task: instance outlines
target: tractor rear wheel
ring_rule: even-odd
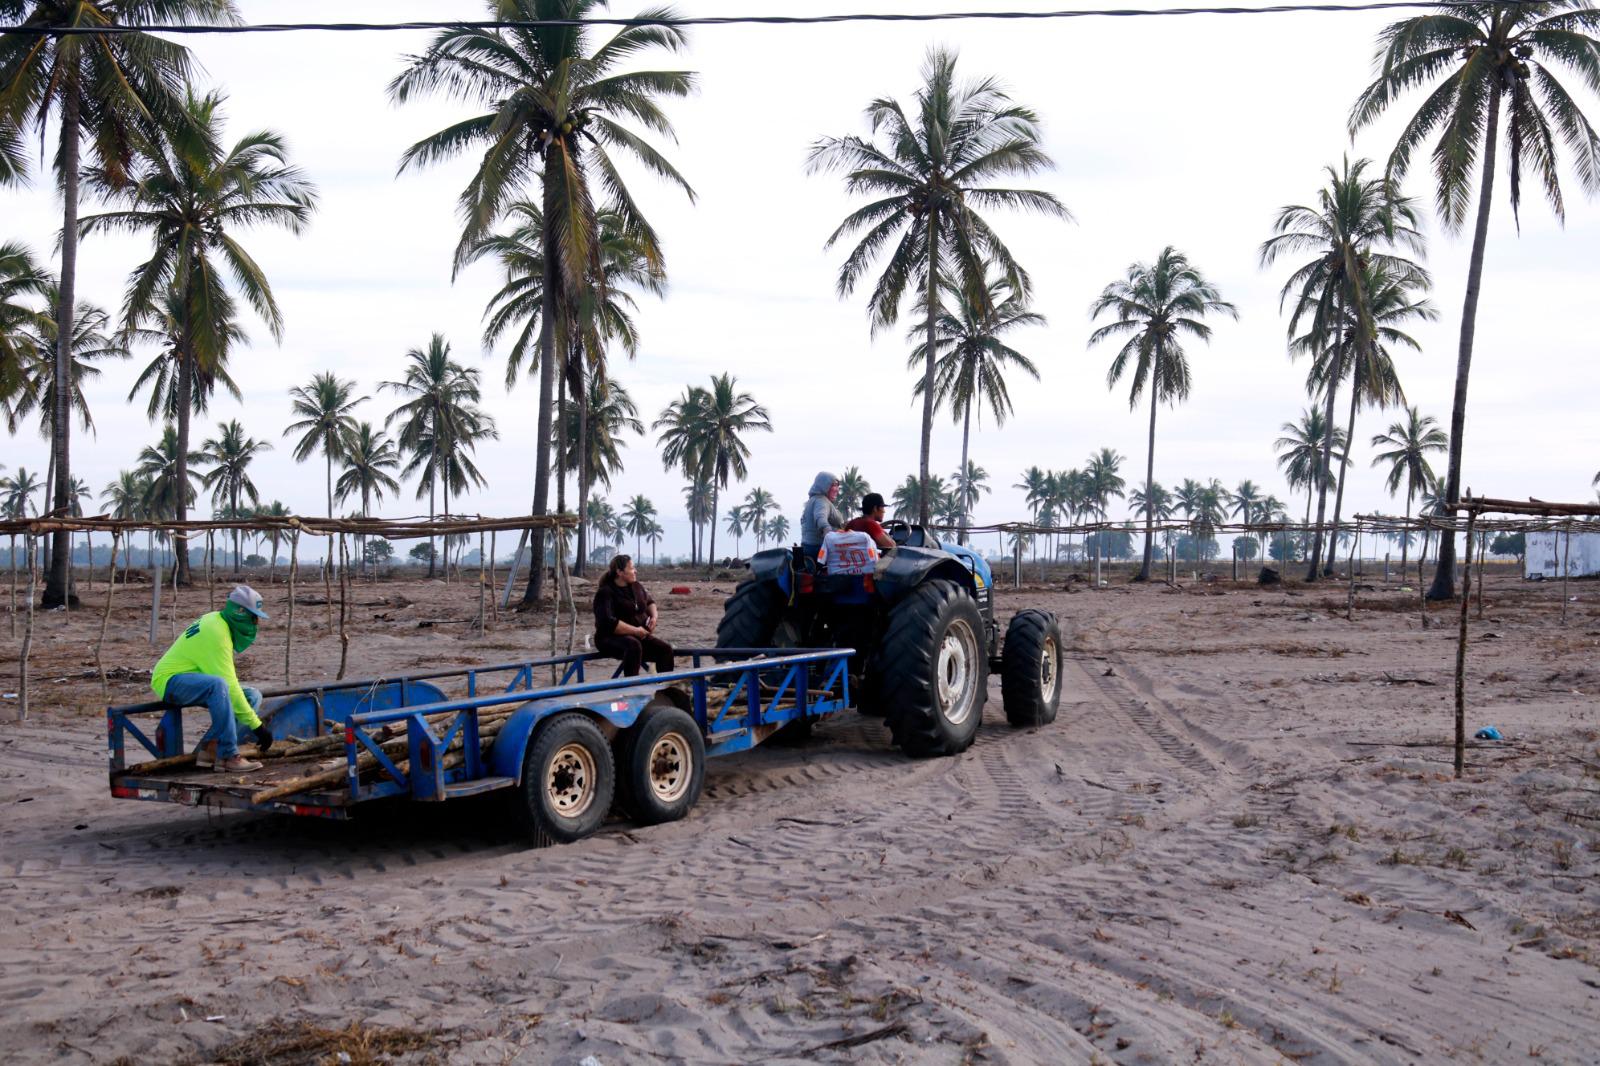
[[[521,783],[514,795],[514,814],[521,829],[539,845],[549,842],[572,843],[600,829],[614,798],[615,774],[612,751],[598,725],[585,714],[570,712],[554,716],[535,733],[525,753]]]
[[[703,786],[706,756],[703,736],[694,718],[676,706],[648,705],[633,726],[625,732],[617,750],[620,792],[623,807],[642,825],[655,825],[683,818],[697,801]]]
[[[729,648],[764,648],[778,646],[774,642],[782,628],[785,603],[781,590],[774,584],[747,579],[739,585],[725,603],[724,614],[717,628],[717,646]]]
[[[1061,685],[1061,637],[1059,623],[1052,613],[1034,609],[1017,612],[1008,625],[1002,656],[1001,687],[1007,721],[1014,727],[1040,726],[1053,722],[1057,714]]]
[[[975,738],[987,692],[987,659],[983,648],[984,619],[973,597],[954,582],[935,579],[920,585],[892,609],[880,653],[882,669],[879,689],[894,742],[913,756],[955,755],[969,747]]]

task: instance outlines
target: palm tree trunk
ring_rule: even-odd
[[[936,212],[928,217],[928,251],[926,297],[926,354],[923,387],[924,394],[920,446],[918,523],[926,528],[930,523],[930,469],[931,435],[934,413],[935,350],[935,332],[938,309],[938,253],[939,241],[938,218]]]
[[[590,488],[588,473],[589,459],[589,394],[584,363],[581,357],[577,364],[573,391],[577,401],[577,423],[578,438],[576,449],[578,496],[578,515],[587,515]],[[586,533],[586,523],[580,520],[577,536],[574,573],[580,576],[585,574],[588,540]]]
[[[1461,469],[1466,402],[1491,205],[1496,160],[1501,84],[1496,80],[1491,87],[1484,138],[1481,187],[1460,330],[1457,371],[1452,408],[1447,470],[1443,495],[1443,503],[1452,504],[1458,499],[1461,486]],[[1434,578],[1426,597],[1433,600],[1454,599],[1455,536],[1441,533]]]
[[[541,328],[539,344],[540,380],[536,434],[536,458],[534,504],[534,515],[542,516],[548,514],[552,408],[555,380],[555,344],[557,238],[555,232],[555,220],[558,214],[555,182],[548,180],[544,184],[543,208],[543,285],[541,301]],[[541,600],[543,591],[545,530],[536,527],[531,534],[531,561],[529,579],[522,603],[529,607]]]
[[[1342,508],[1342,499],[1350,452],[1354,441],[1353,435],[1360,392],[1360,384],[1357,373],[1352,374],[1352,394],[1345,447],[1341,459],[1335,497],[1335,506],[1333,514],[1333,531],[1331,536],[1329,560],[1330,564],[1337,558],[1337,540]],[[1359,372],[1359,363],[1355,369]]]
[[[958,532],[958,544],[966,545],[968,539],[970,488],[966,481],[970,473],[969,457],[970,422],[972,399],[965,406],[963,421],[963,429],[960,476],[956,490],[960,493],[961,511],[961,520]]]
[[[186,327],[181,332],[176,362],[177,382],[177,454],[175,458],[175,486],[174,507],[177,522],[182,523],[188,519],[188,463],[193,395],[193,375],[191,371],[188,331]],[[175,579],[179,585],[188,586],[191,582],[186,534],[176,530],[173,537],[175,560]]]
[[[570,359],[564,359],[557,381],[557,397],[555,422],[556,438],[556,509],[558,513],[565,513],[566,509],[565,500],[568,448],[566,432],[566,411],[568,399],[568,374]]]
[[[234,547],[234,567],[236,574],[242,569],[241,546],[241,530],[236,526],[233,531]],[[231,495],[231,516],[235,521],[239,521],[238,486],[236,481],[232,486]]]
[[[1148,582],[1151,576],[1153,545],[1153,458],[1158,400],[1157,380],[1153,366],[1150,384],[1151,398],[1151,406],[1148,436],[1147,467],[1147,475],[1145,484],[1146,502],[1145,512],[1146,518],[1145,540],[1142,566],[1134,580],[1140,582]]]
[[[1405,515],[1406,526],[1401,544],[1402,548],[1401,572],[1403,577],[1406,571],[1410,535],[1409,526],[1409,521],[1411,510],[1412,498],[1409,484]]]
[[[1306,578],[1307,582],[1315,582],[1322,574],[1322,529],[1326,516],[1326,501],[1331,461],[1331,452],[1334,435],[1333,424],[1337,387],[1342,375],[1342,347],[1336,343],[1334,364],[1328,377],[1325,419],[1325,435],[1318,469],[1315,473],[1315,486],[1317,490],[1317,527],[1313,538],[1310,565]],[[1342,318],[1343,304],[1341,299],[1338,314]]]
[[[70,439],[72,344],[78,238],[78,208],[80,177],[80,101],[76,72],[68,73],[62,116],[60,159],[63,205],[63,224],[61,234],[61,266],[56,314],[57,332],[53,369],[52,454],[54,472],[52,509],[69,508],[71,500]],[[63,529],[52,534],[50,563],[41,605],[47,608],[75,604],[69,575],[70,534]]]
[[[707,555],[708,577],[714,572],[715,564],[715,549],[716,527],[718,518],[720,487],[714,477],[712,481],[713,497],[713,504],[709,522],[710,531],[709,538],[709,549]]]

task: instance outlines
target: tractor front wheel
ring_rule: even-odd
[[[1002,656],[1001,685],[1004,708],[1008,722],[1015,727],[1039,726],[1053,722],[1057,715],[1061,686],[1061,637],[1059,623],[1052,613],[1034,609],[1017,612],[1008,625]]]
[[[879,689],[895,744],[913,756],[946,756],[964,751],[975,739],[987,693],[987,660],[983,646],[984,620],[974,598],[954,582],[936,579],[919,586],[892,609],[880,654],[882,669]]]

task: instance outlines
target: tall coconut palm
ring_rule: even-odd
[[[602,497],[592,497],[584,513],[584,519],[597,539],[610,544],[617,522],[615,509]]]
[[[1355,102],[1348,124],[1352,135],[1377,121],[1409,90],[1426,89],[1425,103],[1407,121],[1388,160],[1388,177],[1398,183],[1408,172],[1414,152],[1438,132],[1432,153],[1437,211],[1447,230],[1459,233],[1472,206],[1474,169],[1479,171],[1476,215],[1459,339],[1448,457],[1443,493],[1448,502],[1458,499],[1468,384],[1497,162],[1503,134],[1512,211],[1519,216],[1524,167],[1531,170],[1558,220],[1564,221],[1565,209],[1559,171],[1558,135],[1572,155],[1581,187],[1591,195],[1600,190],[1600,137],[1552,68],[1565,68],[1593,91],[1600,90],[1600,15],[1587,0],[1558,0],[1552,3],[1461,3],[1391,24],[1380,34],[1375,59],[1378,74]],[[1444,537],[1429,598],[1448,599],[1454,595],[1454,542]]]
[[[24,468],[18,467],[14,474],[0,479],[0,511],[7,519],[16,520],[39,515],[39,508],[33,497],[43,494],[47,484],[36,475],[30,473]]]
[[[587,465],[579,484],[591,487],[597,484],[612,488],[612,477],[623,470],[622,452],[624,433],[644,434],[644,426],[638,417],[638,408],[627,389],[614,379],[591,376],[587,382],[588,399],[586,404],[570,405],[564,413],[567,445],[564,466],[568,471],[579,472],[580,457]],[[586,448],[579,448],[579,440],[586,440]],[[580,502],[588,498],[580,495]]]
[[[989,477],[984,469],[969,460],[963,469],[955,471],[951,477],[951,500],[957,512],[956,521],[959,531],[959,542],[964,544],[967,540],[967,527],[970,523],[970,515],[983,495],[993,493],[988,483]]]
[[[702,537],[705,527],[712,519],[712,507],[713,493],[708,480],[695,474],[691,476],[690,482],[683,490],[686,514],[691,525],[692,547],[692,562],[697,565],[701,557]]]
[[[1405,418],[1390,425],[1386,433],[1375,435],[1371,440],[1371,446],[1389,449],[1376,454],[1371,466],[1389,465],[1385,485],[1392,497],[1405,482],[1405,518],[1408,526],[1413,502],[1420,493],[1433,489],[1437,480],[1426,453],[1444,451],[1448,448],[1448,439],[1432,416],[1422,416],[1418,408],[1412,406],[1405,409]],[[1402,573],[1406,565],[1406,549],[1410,536],[1402,544]]]
[[[867,494],[872,491],[868,481],[857,466],[852,465],[844,470],[840,477],[840,489],[837,505],[847,516],[859,513],[862,501]]]
[[[102,231],[149,235],[152,254],[130,274],[123,312],[125,328],[132,329],[154,316],[175,318],[170,340],[172,404],[179,440],[180,464],[189,452],[195,380],[211,381],[223,366],[238,335],[234,297],[227,280],[264,321],[275,340],[282,340],[284,320],[264,271],[239,241],[242,231],[267,224],[302,233],[316,205],[316,188],[290,163],[283,136],[271,131],[250,132],[225,151],[222,147],[225,97],[217,91],[198,96],[190,89],[182,100],[182,136],[153,136],[125,181],[106,182],[108,196],[124,208],[86,216],[79,227],[84,235]],[[181,581],[187,579],[184,533],[176,532]],[[187,503],[179,498],[176,521],[185,521]]]
[[[1323,408],[1312,406],[1305,409],[1299,422],[1284,422],[1279,429],[1284,435],[1274,442],[1277,459],[1291,490],[1303,488],[1308,492],[1305,520],[1306,535],[1311,538],[1310,519],[1312,502],[1331,480],[1331,458],[1340,458],[1347,449],[1347,439],[1339,429],[1330,435]]]
[[[744,480],[750,451],[743,435],[754,432],[772,432],[768,411],[748,393],[737,391],[736,380],[731,374],[713,375],[709,389],[690,389],[683,399],[667,407],[652,428],[662,430],[663,461],[667,469],[678,464],[709,482],[712,490],[709,547],[711,560],[715,558],[716,521],[721,490],[727,487],[731,479]]]
[[[1227,503],[1231,509],[1230,513],[1246,525],[1256,521],[1264,521],[1266,516],[1262,508],[1264,500],[1259,487],[1249,478],[1240,483],[1234,491],[1227,496]],[[1261,550],[1263,558],[1265,550],[1263,543]]]
[[[156,445],[144,448],[139,454],[137,472],[146,485],[145,518],[152,521],[171,521],[176,514],[180,497],[188,505],[193,506],[197,495],[195,467],[203,460],[199,453],[189,454],[181,467],[178,459],[177,434],[174,426],[169,425],[164,428],[162,439]],[[187,563],[174,551],[174,568]],[[162,533],[159,538],[165,544],[167,536]],[[152,560],[152,571],[157,567]]]
[[[1147,483],[1146,486],[1136,487],[1129,492],[1127,500],[1135,515],[1141,514],[1148,510],[1153,515],[1155,520],[1164,522],[1171,517],[1174,507],[1171,493],[1158,483]],[[1170,547],[1170,532],[1165,534],[1166,542]]]
[[[437,490],[442,486],[445,493],[445,513],[449,514],[449,493],[452,487],[465,488],[465,479],[481,481],[469,459],[470,477],[458,460],[455,471],[446,471],[457,442],[475,442],[493,433],[493,421],[477,407],[481,399],[478,370],[461,366],[450,357],[451,347],[441,334],[433,333],[427,347],[408,349],[403,377],[398,381],[381,382],[378,389],[395,391],[407,399],[386,417],[385,426],[400,422],[398,447],[411,457],[403,473],[422,472],[416,495],[428,494],[430,520],[435,514]],[[431,536],[429,577],[434,574]],[[451,472],[461,475],[457,479],[446,475]]]
[[[353,496],[360,496],[362,518],[370,518],[373,499],[382,501],[385,491],[398,494],[401,485],[389,472],[400,468],[402,457],[395,445],[384,432],[363,421],[358,424],[349,441],[343,460],[343,470],[335,485],[337,500],[341,502]],[[357,557],[364,567],[367,560],[366,543],[364,534],[357,538]]]
[[[30,250],[19,242],[0,243],[0,404],[11,405],[24,385],[24,370],[39,360],[36,346],[40,321],[49,314],[34,302],[47,297],[51,284],[48,274],[38,266]]]
[[[1119,472],[1123,457],[1113,449],[1103,447],[1098,452],[1091,455],[1084,471],[1087,483],[1088,497],[1101,523],[1106,523],[1111,498],[1125,496],[1125,482]],[[1104,559],[1103,548],[1106,537],[1097,537],[1097,553]],[[1147,541],[1147,561],[1149,546]]]
[[[658,102],[663,97],[686,97],[695,87],[694,75],[681,71],[620,72],[618,65],[652,48],[675,52],[687,46],[687,32],[673,25],[631,25],[595,46],[592,28],[579,23],[607,6],[604,0],[485,0],[491,19],[522,24],[501,29],[457,27],[440,32],[389,86],[390,97],[399,104],[429,93],[441,93],[488,108],[413,145],[402,157],[401,170],[483,150],[477,168],[459,200],[463,231],[455,256],[458,270],[525,188],[540,188],[542,264],[534,512],[547,514],[558,343],[557,327],[561,306],[576,307],[589,298],[600,272],[596,185],[622,218],[623,227],[641,241],[653,262],[659,260],[659,244],[626,185],[612,155],[627,156],[693,195],[692,190],[662,154],[623,122],[634,122],[657,134],[671,136],[671,127]],[[542,595],[543,566],[533,566],[524,603],[532,603]],[[671,19],[672,10],[658,7],[641,13],[647,19]],[[533,531],[533,558],[543,558],[543,530]]]
[[[268,577],[269,582],[274,579],[280,544],[283,534],[275,527],[264,535],[270,544],[269,572]],[[257,506],[254,511],[255,517],[274,518],[287,518],[291,512],[281,501],[275,500],[269,504]]]
[[[1114,387],[1132,363],[1130,408],[1135,407],[1147,384],[1151,387],[1146,483],[1152,483],[1156,419],[1159,402],[1177,403],[1188,398],[1191,388],[1190,367],[1182,343],[1184,335],[1208,343],[1212,332],[1202,319],[1215,312],[1238,319],[1236,307],[1221,299],[1219,292],[1182,253],[1169,245],[1150,263],[1134,263],[1124,278],[1107,285],[1090,309],[1094,320],[1104,313],[1114,313],[1115,320],[1093,332],[1089,340],[1090,346],[1109,338],[1127,336],[1107,372],[1107,387]],[[1134,581],[1149,581],[1153,546],[1153,514],[1146,515],[1143,563]]]
[[[758,552],[767,537],[767,523],[769,515],[777,511],[777,503],[775,497],[761,486],[755,486],[748,492],[743,505],[747,526],[756,536]]]
[[[635,557],[641,557],[642,539],[655,523],[656,511],[655,504],[640,493],[627,501],[619,515],[621,527],[636,538]]]
[[[727,521],[726,530],[728,534],[735,537],[735,556],[742,555],[740,540],[749,525],[749,518],[742,506],[734,505],[727,513]]]
[[[120,470],[115,481],[107,484],[100,494],[101,503],[111,518],[126,521],[139,521],[147,517],[146,503],[149,493],[149,486],[137,472],[128,470]],[[132,548],[131,543],[123,556],[124,583],[131,563]]]
[[[202,461],[211,465],[211,469],[202,475],[201,485],[211,490],[213,505],[226,505],[231,516],[238,517],[246,513],[241,511],[241,499],[247,497],[252,506],[259,505],[259,491],[249,474],[249,466],[259,454],[272,449],[271,444],[248,437],[242,425],[235,419],[219,425],[219,435],[203,442],[200,453]],[[234,548],[234,565],[237,570],[241,565],[240,529],[233,530]]]
[[[1043,316],[1028,310],[1024,299],[1011,290],[1002,277],[989,281],[981,298],[970,298],[957,287],[945,285],[945,294],[952,308],[936,315],[934,372],[935,408],[948,405],[953,418],[963,426],[960,470],[968,470],[972,412],[987,406],[999,427],[1013,410],[1004,375],[1009,368],[1019,370],[1038,381],[1038,370],[1029,359],[1006,343],[1003,336],[1020,327],[1046,324]],[[926,340],[916,344],[908,358],[908,368],[915,369],[927,365]],[[959,520],[961,544],[966,542],[965,515]],[[924,379],[913,390],[919,396],[927,383]],[[914,330],[911,339],[915,342],[921,330]]]
[[[786,516],[778,512],[767,524],[767,532],[770,539],[779,544],[785,543],[790,532],[790,523]]]
[[[1024,492],[1024,501],[1030,512],[1032,525],[1040,525],[1041,510],[1049,502],[1052,486],[1049,472],[1035,465],[1022,472],[1020,481],[1011,487]],[[1029,541],[1037,558],[1037,542],[1030,536]]]
[[[1360,265],[1361,287],[1364,299],[1365,321],[1349,307],[1344,308],[1342,325],[1334,330],[1332,342],[1312,332],[1291,342],[1291,352],[1313,353],[1307,387],[1313,395],[1332,388],[1325,375],[1334,372],[1346,373],[1351,382],[1351,398],[1345,440],[1353,440],[1357,413],[1363,405],[1383,409],[1406,402],[1393,355],[1398,347],[1420,352],[1420,344],[1402,328],[1414,321],[1434,321],[1438,314],[1426,298],[1417,294],[1425,291],[1431,282],[1425,271],[1384,262],[1365,261]],[[1338,464],[1332,525],[1335,531],[1339,530],[1350,449],[1346,449]]]
[[[80,429],[94,433],[95,427],[84,386],[102,375],[99,363],[109,359],[126,359],[129,353],[121,338],[110,332],[110,316],[102,309],[85,301],[79,301],[73,321],[74,334],[70,346],[70,384],[65,403],[67,410],[76,413]],[[40,434],[48,439],[53,436],[53,421],[56,411],[56,334],[54,314],[45,310],[36,317],[33,346],[34,358],[22,367],[23,383],[10,403],[1,403],[9,431],[15,433],[24,419],[36,413],[40,420]],[[53,297],[54,288],[52,284],[45,289]],[[53,477],[47,477],[47,483],[53,484]]]
[[[936,475],[924,482],[915,475],[909,475],[893,492],[890,499],[893,518],[908,522],[920,522],[923,514],[933,515],[937,513],[949,490],[943,478]]]
[[[332,371],[323,371],[314,375],[308,384],[291,388],[289,394],[293,401],[290,411],[300,419],[286,427],[284,436],[300,433],[292,453],[296,462],[304,462],[319,451],[325,457],[327,514],[331,518],[334,514],[333,477],[332,472],[334,461],[344,457],[356,428],[353,410],[370,397],[355,395],[355,381],[339,379]]]
[[[60,281],[54,316],[60,327],[56,356],[56,379],[68,379],[77,295],[78,214],[84,143],[101,184],[115,189],[127,185],[136,149],[147,147],[152,130],[178,131],[186,125],[178,95],[191,74],[188,50],[150,33],[82,34],[0,33],[0,129],[37,129],[42,140],[48,126],[55,125],[59,140],[53,161],[63,202]],[[15,27],[39,30],[238,21],[232,0],[0,0],[0,30]],[[71,481],[69,421],[62,392],[52,421],[53,507],[66,508]],[[70,603],[68,533],[56,532],[43,600],[46,607]]]
[[[824,137],[813,144],[807,166],[812,171],[844,170],[847,190],[874,198],[847,216],[825,243],[828,248],[849,234],[865,232],[839,269],[839,296],[849,296],[881,253],[888,249],[886,267],[875,284],[868,308],[873,331],[895,324],[909,289],[924,315],[923,404],[918,477],[928,480],[936,387],[937,321],[941,311],[940,282],[950,280],[974,301],[986,302],[989,265],[999,268],[1010,291],[1025,301],[1031,288],[1028,275],[979,211],[1004,206],[1063,219],[1072,217],[1058,199],[1047,192],[996,186],[996,179],[1029,176],[1054,165],[1043,149],[1040,121],[1033,111],[1014,102],[993,77],[965,84],[956,81],[956,53],[938,47],[928,54],[911,109],[888,97],[876,98],[865,110],[870,136]],[[931,491],[919,494],[924,508],[931,504]],[[931,511],[923,509],[916,518],[926,525]]]
[[[1394,249],[1421,252],[1424,246],[1413,202],[1397,194],[1397,186],[1385,176],[1368,177],[1369,160],[1344,160],[1341,169],[1325,167],[1329,184],[1319,192],[1315,205],[1289,205],[1280,209],[1273,223],[1274,235],[1260,247],[1261,264],[1268,267],[1283,256],[1309,253],[1310,258],[1293,271],[1280,292],[1280,308],[1294,299],[1287,332],[1293,341],[1303,319],[1310,319],[1305,333],[1315,339],[1311,351],[1332,364],[1312,377],[1329,384],[1324,393],[1326,423],[1333,426],[1337,388],[1346,374],[1341,360],[1349,348],[1341,342],[1352,317],[1361,336],[1371,332],[1371,309],[1362,281],[1362,264],[1381,264],[1393,276],[1422,270]],[[1313,543],[1308,580],[1316,580],[1322,571],[1323,558],[1320,535]],[[1322,529],[1326,515],[1326,485],[1318,487],[1317,528]],[[1323,455],[1323,466],[1331,466],[1331,454]],[[1290,346],[1291,357],[1306,349]]]

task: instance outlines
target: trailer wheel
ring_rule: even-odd
[[[615,773],[611,750],[600,728],[586,715],[570,712],[557,715],[538,730],[524,757],[522,781],[517,793],[516,814],[520,826],[540,844],[548,841],[571,843],[597,831],[611,806],[615,788]]]
[[[1004,709],[1008,722],[1015,727],[1041,726],[1054,721],[1057,715],[1061,686],[1061,639],[1059,623],[1052,613],[1034,609],[1017,612],[1008,625],[1002,656],[1001,685]]]
[[[646,708],[618,745],[619,787],[623,807],[642,825],[654,825],[682,819],[696,803],[702,791],[706,760],[703,736],[694,718],[677,707],[659,705]]]
[[[936,579],[919,586],[893,608],[882,646],[881,690],[893,739],[906,753],[916,756],[955,755],[970,746],[980,725],[987,687],[987,659],[983,647],[984,619],[973,597],[954,582]]]

